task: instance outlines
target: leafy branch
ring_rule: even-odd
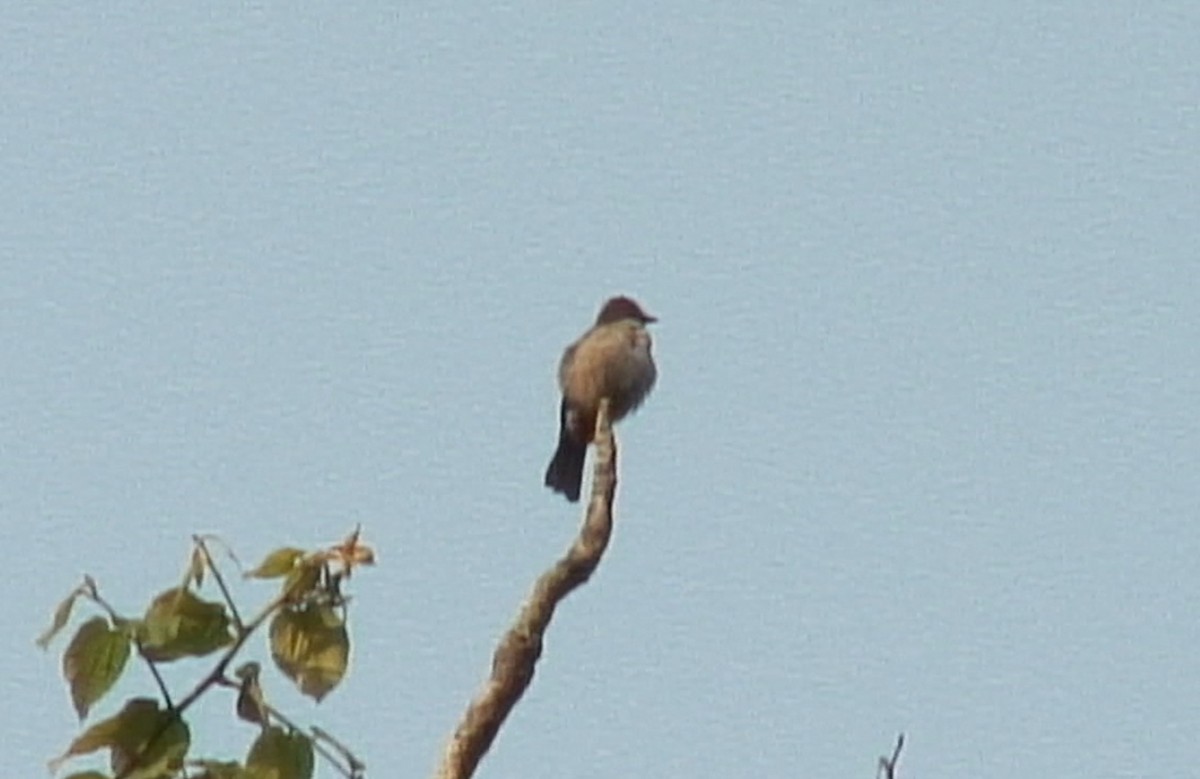
[[[374,564],[373,549],[361,543],[358,529],[341,543],[309,553],[292,547],[272,551],[246,578],[283,579],[278,593],[247,622],[243,621],[209,545],[220,540],[196,535],[182,584],[155,595],[141,619],[124,617],[101,596],[96,581],[89,576],[57,606],[50,626],[36,642],[44,649],[66,627],[77,600],[87,600],[105,615],[89,619],[78,628],[63,655],[63,673],[81,721],[121,677],[133,649],[152,672],[162,701],[132,697],[117,714],[85,729],[50,766],[54,772],[69,758],[107,748],[115,779],[156,779],[189,775],[186,766],[199,770],[191,776],[213,779],[237,779],[272,772],[281,777],[311,778],[315,750],[344,776],[358,779],[365,767],[342,743],[315,726],[307,734],[264,699],[256,663],[244,663],[230,680],[227,670],[251,636],[269,621],[269,643],[274,664],[305,694],[319,701],[340,683],[346,672],[349,654],[344,586],[358,566]],[[190,732],[183,716],[197,700],[216,687],[236,689],[238,717],[259,726],[261,732],[249,751],[245,764],[188,758]],[[175,704],[157,666],[162,663],[219,654],[216,664]],[[196,594],[210,575],[223,600],[208,601]],[[95,772],[72,775],[72,779],[104,776]]]

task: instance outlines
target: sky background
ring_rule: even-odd
[[[752,776],[870,777],[900,730],[908,734],[901,777],[1176,777],[1194,774],[1200,718],[1200,521],[1200,227],[1200,6],[1192,2],[1014,3],[509,3],[99,4],[11,3],[0,15],[0,527],[8,561],[0,643],[0,776],[38,776],[79,730],[58,667],[65,636],[46,654],[33,645],[56,603],[88,572],[127,615],[179,579],[192,532],[217,532],[249,563],[283,543],[318,548],[362,524],[380,564],[354,580],[351,676],[317,708],[268,672],[266,693],[299,720],[319,724],[352,745],[375,776],[428,776],[528,587],[574,537],[581,511],[540,485],[556,437],[555,363],[609,294],[633,294],[654,314],[659,383],[643,410],[622,425],[617,530],[599,573],[558,612],[535,681],[481,767],[479,777]],[[196,751],[237,758],[255,734],[220,691],[193,711]],[[135,665],[93,719],[152,685],[145,668]],[[171,667],[174,689],[190,687],[207,665]],[[238,586],[244,604],[264,603],[269,586]]]

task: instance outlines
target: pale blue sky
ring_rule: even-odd
[[[10,5],[0,18],[0,367],[0,508],[10,593],[0,601],[2,684],[0,776],[36,776],[77,730],[56,657],[32,646],[56,601],[88,571],[129,614],[178,577],[192,532],[218,532],[249,560],[284,542],[318,546],[363,523],[382,564],[355,581],[353,674],[316,710],[268,678],[268,691],[291,711],[344,737],[378,776],[426,776],[531,581],[570,541],[580,512],[540,486],[556,433],[555,361],[609,293],[633,293],[655,314],[660,383],[643,410],[623,426],[617,534],[598,576],[559,611],[535,682],[479,772],[480,777],[747,776],[869,777],[899,730],[909,733],[903,777],[1183,777],[1197,770],[1200,554],[1200,259],[1200,5],[1190,2],[689,4],[553,4],[253,4]],[[194,714],[199,749],[237,755],[254,732],[230,721],[232,701],[216,695]],[[150,689],[146,670],[134,666],[122,693]],[[171,669],[180,688],[203,670]]]

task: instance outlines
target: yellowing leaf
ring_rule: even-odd
[[[268,554],[256,568],[246,573],[246,577],[261,578],[277,578],[288,575],[305,556],[305,551],[297,548],[284,547],[276,550]]]
[[[281,590],[291,600],[298,601],[316,590],[320,583],[321,565],[315,561],[306,561],[293,569],[288,575]]]
[[[80,719],[85,719],[92,704],[109,691],[124,669],[130,653],[130,640],[122,631],[112,629],[104,618],[96,617],[81,625],[63,656],[63,673],[69,685],[73,704]]]
[[[36,641],[37,645],[44,650],[52,639],[61,631],[69,619],[74,603],[81,593],[78,588],[59,603],[55,610],[51,625]]]
[[[270,641],[273,658],[281,671],[295,682],[303,693],[319,701],[341,681],[347,669],[349,654],[349,637],[341,619],[333,608],[319,604],[307,604],[301,607],[281,610],[273,619],[270,628]]]

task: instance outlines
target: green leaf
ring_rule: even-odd
[[[160,710],[156,701],[140,698],[130,700],[117,715],[95,724],[73,741],[64,754],[51,763],[51,770],[56,771],[58,765],[69,758],[103,749],[109,749],[111,770],[118,774],[126,773],[127,779],[158,779],[172,775],[180,769],[190,744],[190,734],[186,724],[169,711]]]
[[[91,706],[112,688],[124,669],[130,654],[130,641],[124,632],[112,629],[104,618],[96,617],[81,625],[63,656],[63,673],[69,685],[73,704],[80,719],[85,719]]]
[[[270,641],[273,658],[280,670],[297,684],[301,692],[319,701],[341,681],[347,669],[349,654],[349,637],[341,618],[333,608],[327,605],[311,603],[302,606],[279,611],[273,619],[270,628]]]
[[[314,760],[312,740],[301,732],[288,732],[277,726],[273,726],[264,729],[250,749],[245,766],[256,776],[265,779],[311,779],[313,774]]]
[[[158,595],[150,605],[138,632],[143,651],[149,659],[159,662],[173,661],[182,657],[207,655],[232,643],[231,620],[223,604],[204,600],[183,588],[172,588]]]
[[[66,779],[110,779],[108,776],[100,772],[92,770],[94,771],[87,771],[74,773],[64,778]]]
[[[286,547],[275,550],[267,555],[258,567],[246,573],[246,577],[259,578],[277,578],[288,575],[305,556],[305,551],[297,548]]]
[[[54,612],[51,626],[39,636],[36,642],[41,649],[46,649],[50,642],[62,629],[68,621],[74,604],[81,593],[78,588],[59,603]]]

